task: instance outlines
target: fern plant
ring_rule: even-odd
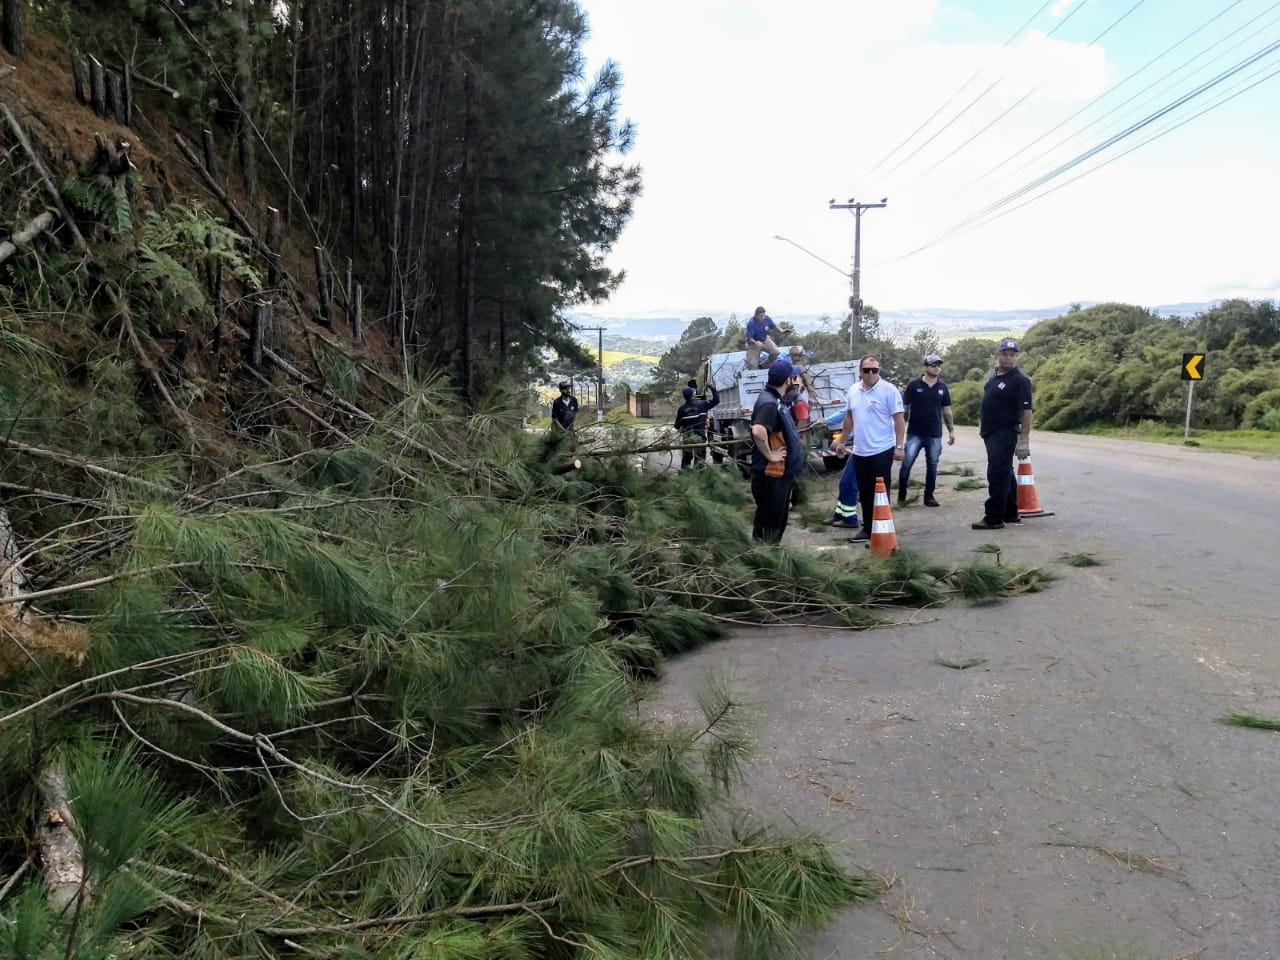
[[[130,286],[133,291],[170,311],[209,316],[209,300],[205,289],[197,278],[200,268],[207,263],[217,263],[226,274],[255,289],[261,286],[261,276],[249,259],[244,238],[234,230],[210,215],[197,205],[170,205],[163,213],[152,210],[147,213],[138,245],[135,268],[130,278]]]
[[[126,178],[136,179],[136,174],[131,171],[127,176],[108,178],[98,177],[90,178],[74,177],[64,181],[60,189],[62,197],[72,209],[90,219],[105,225],[118,235],[126,235],[131,232],[133,225],[132,213],[126,189]]]

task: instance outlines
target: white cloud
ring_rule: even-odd
[[[888,209],[868,211],[863,220],[863,295],[881,307],[935,306],[1012,307],[1110,297],[1165,301],[1203,298],[1204,276],[1262,284],[1271,270],[1258,224],[1280,212],[1274,189],[1258,197],[1257,157],[1267,154],[1256,130],[1239,159],[1234,187],[1254,196],[1234,211],[1215,204],[1225,223],[1210,250],[1187,235],[1187,212],[1167,200],[1192,188],[1204,171],[1220,164],[1193,126],[998,222],[904,260],[899,256],[1106,136],[1107,127],[1094,130],[1021,171],[1017,168],[1075,127],[1071,126],[981,180],[1004,160],[1113,83],[1119,71],[1107,48],[1031,32],[1013,44],[948,42],[946,26],[960,17],[934,0],[835,2],[736,2],[587,0],[599,40],[589,51],[598,62],[607,51],[624,69],[623,113],[638,122],[636,159],[645,169],[645,194],[610,263],[628,270],[629,280],[605,311],[624,313],[685,306],[745,313],[760,300],[779,312],[840,312],[848,293],[847,279],[773,237],[781,233],[846,270],[852,248],[852,217],[827,211],[827,198],[889,199]],[[926,149],[900,165],[923,136],[867,176],[863,176],[977,70],[982,72],[951,105],[945,117],[996,85]],[[970,137],[973,143],[940,160]]]

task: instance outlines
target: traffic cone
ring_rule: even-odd
[[[878,558],[886,558],[892,555],[898,545],[885,479],[877,476],[869,546],[872,556]]]
[[[1016,474],[1017,486],[1017,504],[1020,517],[1028,517],[1051,516],[1052,512],[1046,511],[1041,507],[1036,488],[1032,466],[1029,459],[1018,461]]]

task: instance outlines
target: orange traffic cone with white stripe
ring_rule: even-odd
[[[1016,499],[1020,518],[1025,517],[1052,516],[1052,512],[1047,511],[1042,508],[1038,497],[1033,470],[1029,459],[1018,461],[1016,473],[1017,487]]]
[[[872,556],[878,558],[888,558],[897,548],[898,542],[884,477],[876,477],[876,484],[869,546]]]

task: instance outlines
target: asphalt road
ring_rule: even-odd
[[[1217,719],[1236,709],[1280,717],[1280,603],[1276,588],[1280,526],[1280,462],[1185,448],[1037,433],[1031,445],[1040,500],[1056,514],[990,533],[968,529],[981,514],[982,491],[955,492],[956,476],[944,477],[938,492],[943,507],[894,510],[901,544],[930,556],[964,560],[979,543],[998,542],[1009,562],[1052,567],[1062,578],[1041,594],[899,615],[902,624],[861,632],[803,629],[747,631],[672,662],[656,709],[671,716],[694,715],[693,692],[708,674],[728,676],[760,712],[760,749],[741,799],[781,823],[816,830],[834,843],[847,863],[890,878],[892,889],[804,942],[809,958],[1053,958],[1057,960],[1266,960],[1280,955],[1280,733],[1227,727]],[[786,542],[866,556],[834,533],[791,529]],[[982,465],[980,440],[966,429],[943,463]],[[931,663],[936,656],[988,658],[982,666],[959,671]],[[1075,552],[1095,555],[1104,565],[1077,569],[1056,559]],[[820,502],[835,490],[828,477],[810,492]]]

